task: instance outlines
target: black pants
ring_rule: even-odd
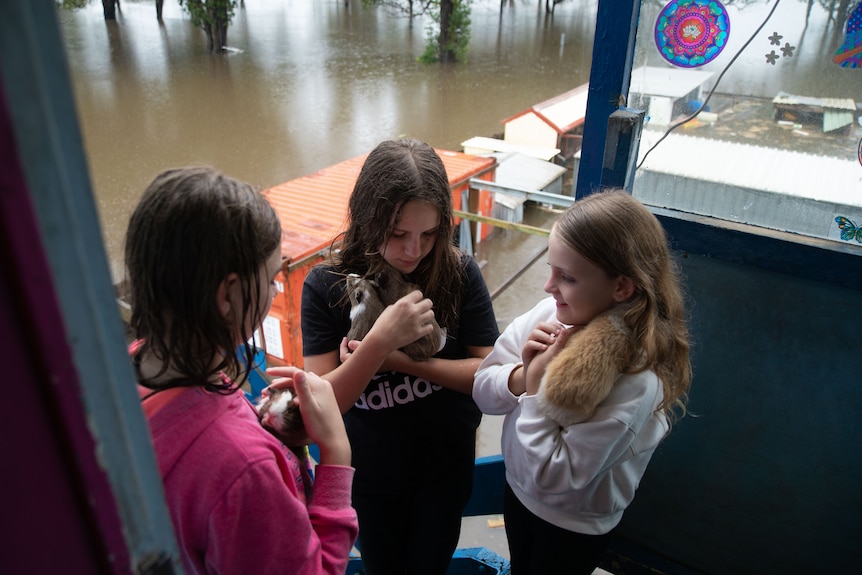
[[[353,501],[359,520],[359,534],[358,545],[365,575],[445,575],[459,540],[462,511],[471,494],[472,484],[475,440],[468,436],[461,440],[445,442],[451,452],[445,456],[431,458],[405,482],[386,482],[382,479],[377,487],[354,484]]]
[[[504,510],[505,526],[510,553],[511,575],[590,575],[597,566],[609,544],[610,534],[598,535],[589,535],[572,532],[553,525],[537,517],[521,504],[507,483],[504,498]]]

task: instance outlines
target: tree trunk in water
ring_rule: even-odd
[[[218,21],[214,27],[214,39],[216,43],[214,52],[218,52],[223,51],[226,46],[227,48],[227,34],[228,26],[226,21]]]
[[[211,53],[217,53],[222,51],[227,45],[227,41],[228,19],[226,9],[222,6],[220,7],[213,7],[208,9],[210,22],[208,34],[208,48]]]
[[[214,41],[212,27],[209,23],[205,23],[201,26],[206,35],[207,41],[207,48],[208,52],[213,53],[214,51]]]
[[[163,1],[165,0],[156,0],[156,5],[157,21],[162,22],[163,20],[162,13],[163,15]]]
[[[454,51],[449,47],[450,37],[450,22],[453,9],[453,0],[441,0],[440,7],[440,33],[438,42],[439,48],[439,58],[441,63],[450,63],[456,60]]]
[[[559,3],[563,2],[565,0],[545,0],[545,5],[546,13],[553,14],[554,14],[556,4]]]
[[[233,9],[236,4],[235,0],[185,0],[189,12],[192,16],[192,21],[204,31],[207,39],[207,50],[211,53],[221,53],[227,45],[227,33]]]
[[[116,4],[118,4],[117,0],[102,0],[103,10],[105,20],[116,20]]]

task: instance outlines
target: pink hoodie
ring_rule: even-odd
[[[358,532],[356,513],[350,505],[350,497],[353,467],[317,465],[310,503],[304,500],[302,461],[260,426],[253,407],[240,391],[227,396],[208,392],[200,388],[191,388],[178,394],[148,418],[152,437],[169,508],[186,572],[190,574],[218,573],[293,574],[310,575],[344,573],[351,549]]]

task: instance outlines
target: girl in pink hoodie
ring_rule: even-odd
[[[150,184],[130,219],[125,249],[132,308],[131,326],[137,339],[132,353],[166,497],[186,573],[343,574],[358,530],[356,515],[349,502],[352,479],[351,449],[330,383],[294,367],[280,372],[293,387],[308,437],[321,448],[313,484],[302,460],[260,426],[256,411],[239,389],[246,378],[245,365],[253,365],[254,346],[248,342],[267,314],[275,293],[275,276],[282,268],[280,223],[269,203],[248,185],[208,168],[184,168],[163,172]],[[233,352],[240,344],[244,361]]]

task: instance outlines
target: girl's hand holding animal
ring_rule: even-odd
[[[273,367],[266,372],[274,377],[272,388],[292,388],[296,395],[296,403],[300,410],[307,434],[310,440],[319,446],[321,457],[320,464],[351,466],[351,449],[339,408],[332,387],[329,382],[312,373],[293,367]]]
[[[527,395],[535,395],[538,391],[542,377],[549,363],[564,347],[569,336],[581,327],[566,329],[558,324],[542,322],[536,326],[530,335],[522,350],[523,367],[521,371],[524,385],[524,390]]]
[[[401,298],[391,305],[387,306],[374,323],[371,329],[362,341],[367,344],[370,342],[380,350],[384,356],[431,333],[434,328],[432,323],[434,319],[433,304],[430,299],[424,297],[420,291],[414,290]]]

